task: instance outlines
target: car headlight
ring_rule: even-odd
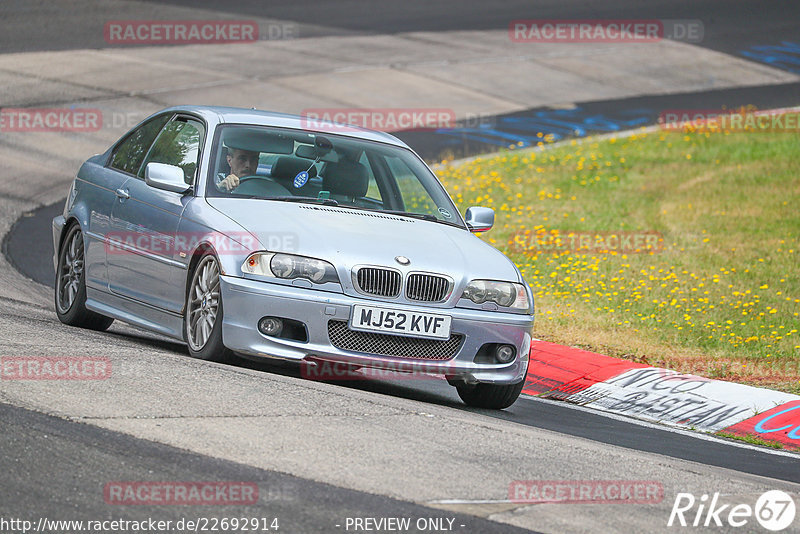
[[[481,304],[485,302],[492,302],[502,307],[525,310],[530,308],[526,290],[522,284],[487,280],[472,280],[463,291],[462,298],[468,299],[477,304]]]
[[[305,278],[315,283],[322,284],[328,282],[340,283],[334,265],[322,260],[301,256],[280,253],[258,252],[250,255],[242,265],[242,272],[250,274],[269,276],[285,279]]]

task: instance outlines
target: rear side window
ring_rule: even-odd
[[[151,119],[129,134],[127,138],[116,147],[112,156],[110,166],[115,169],[135,175],[137,174],[147,152],[159,132],[169,119],[170,115],[166,114]]]

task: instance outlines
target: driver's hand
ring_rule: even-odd
[[[219,186],[226,191],[230,191],[234,189],[238,186],[240,182],[239,177],[233,174],[229,174],[227,177],[219,182]]]

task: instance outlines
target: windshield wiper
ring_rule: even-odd
[[[463,228],[460,224],[453,222],[439,219],[430,214],[422,213],[409,212],[398,210],[379,210],[346,204],[340,204],[336,199],[300,196],[286,196],[264,197],[249,196],[243,198],[259,198],[263,200],[271,200],[287,202],[298,202],[319,203],[323,205],[330,206],[381,213],[403,216]]]
[[[333,206],[339,206],[339,202],[334,199],[326,198],[309,197],[301,196],[279,196],[277,197],[262,197],[263,200],[272,200],[288,202],[316,202],[320,203],[324,205]]]
[[[402,211],[386,210],[376,210],[382,213],[404,216],[435,222],[439,220],[434,216],[429,214],[409,212]]]
[[[274,200],[288,202],[318,202],[323,205],[349,209],[369,211],[376,211],[370,209],[348,204],[343,204],[334,199],[313,197],[291,196],[282,196],[278,197],[259,197],[265,200]]]
[[[410,212],[401,211],[385,210],[374,210],[383,213],[410,217],[423,220],[433,222],[454,226],[461,228],[463,227],[456,223],[449,221],[442,220],[430,214]]]
[[[327,206],[333,206],[343,208],[359,210],[374,211],[369,209],[347,204],[342,204],[338,201],[334,199],[313,197],[297,196],[262,197],[253,196],[248,198],[259,198],[263,200],[273,200],[287,202],[317,202]]]

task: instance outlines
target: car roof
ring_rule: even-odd
[[[225,123],[244,124],[289,128],[322,133],[330,133],[355,138],[376,141],[402,147],[409,148],[405,143],[392,135],[387,133],[368,129],[352,125],[343,128],[343,124],[295,115],[261,110],[219,106],[193,106],[175,106],[160,111],[157,113],[172,112],[187,112],[201,116],[210,122],[221,124]]]

